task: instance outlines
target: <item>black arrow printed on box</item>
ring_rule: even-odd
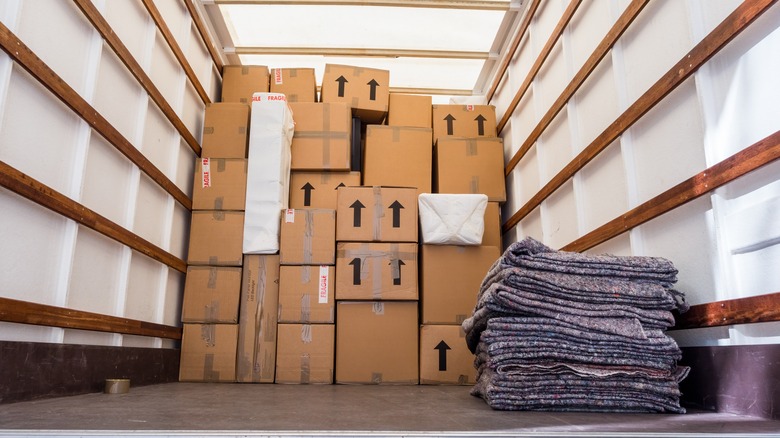
[[[482,115],[480,114],[474,119],[477,121],[478,125],[478,135],[483,136],[484,134],[484,123],[487,119]]]
[[[376,100],[376,89],[379,84],[376,80],[373,79],[366,84],[370,86],[370,94],[369,99],[373,101]]]
[[[391,268],[394,264],[396,265],[394,271],[397,272],[397,275],[393,275],[393,285],[400,285],[402,284],[401,275],[401,266],[405,265],[405,264],[402,260],[398,259],[390,261]]]
[[[345,83],[349,82],[346,79],[343,75],[338,78],[335,81],[339,83],[338,93],[338,97],[344,97],[345,91]]]
[[[447,371],[447,355],[446,351],[451,349],[445,341],[441,340],[434,349],[439,350],[439,371]]]
[[[315,189],[314,188],[309,182],[305,182],[307,183],[302,187],[301,186],[301,190],[304,190],[304,206],[308,207],[309,206],[311,205],[311,191]]]
[[[338,188],[342,187],[346,187],[346,185],[342,182],[337,186],[336,186],[334,190],[338,190]]]
[[[359,258],[355,258],[351,261],[350,261],[349,265],[353,266],[353,285],[361,285],[361,278],[360,273],[361,263],[361,259]]]
[[[451,114],[449,114],[443,119],[447,121],[447,135],[453,135],[453,121],[456,120]]]
[[[352,204],[348,207],[353,209],[353,227],[361,227],[361,223],[362,209],[366,207],[358,200],[357,200]]]
[[[395,228],[400,228],[400,209],[402,209],[405,207],[401,204],[396,199],[388,208],[393,210],[393,220],[392,227]]]

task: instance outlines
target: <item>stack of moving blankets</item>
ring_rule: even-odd
[[[476,357],[477,381],[471,395],[480,396],[494,409],[522,410],[618,412],[660,412],[685,413],[679,402],[679,383],[687,376],[689,368],[676,365],[682,354],[675,341],[663,332],[675,323],[671,309],[688,310],[681,293],[672,289],[677,271],[669,260],[655,257],[591,255],[553,250],[530,237],[511,245],[489,270],[481,286],[474,314],[463,322],[467,344]]]

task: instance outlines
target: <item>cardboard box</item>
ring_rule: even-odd
[[[245,205],[246,219],[244,228],[243,249],[244,254],[275,254],[279,249],[281,211],[287,209],[289,198],[290,148],[294,126],[291,112],[283,94],[257,93],[253,96],[249,147],[246,201]]]
[[[193,211],[190,229],[190,236],[187,262],[191,265],[234,266],[241,266],[242,262],[241,242],[244,225],[244,213],[239,211],[220,211],[205,210],[201,211]]]
[[[203,134],[201,142],[202,152],[201,157],[226,158],[246,158],[249,134],[249,124],[250,106],[246,103],[236,103],[218,102],[207,104],[205,109]]]
[[[284,265],[331,265],[335,263],[335,236],[336,214],[335,210],[327,209],[289,209],[283,211],[281,229],[280,263]]]
[[[350,171],[350,165],[351,125],[352,121],[350,109],[346,103],[290,103],[295,123],[295,129],[292,144],[292,153],[291,168],[295,170],[317,170]]]
[[[412,187],[417,188],[417,194],[432,192],[432,169],[433,149],[431,141],[431,129],[427,128],[372,125],[368,125],[364,153],[363,184],[367,186],[389,186]]]
[[[485,210],[487,206],[487,196],[483,194],[438,194],[424,193],[419,195],[418,202],[420,221],[421,239],[423,244],[466,245],[480,245],[483,239]]]
[[[203,158],[196,160],[192,199],[192,210],[244,210],[245,204],[247,173],[247,160],[240,158]]]
[[[480,193],[488,195],[488,200],[495,202],[504,202],[506,198],[504,167],[503,143],[501,138],[444,138],[437,142],[435,150],[435,186],[434,190],[438,193],[469,193],[476,194]]]
[[[290,178],[290,198],[289,207],[297,209],[300,208],[316,208],[337,209],[337,189],[341,187],[361,185],[361,177],[360,172],[324,172],[302,171],[292,171]]]
[[[421,277],[420,293],[422,309],[422,324],[460,324],[473,313],[480,286],[490,267],[501,256],[497,247],[479,246],[421,245]]]
[[[443,138],[450,137],[497,137],[495,107],[491,105],[470,105],[436,104],[432,106],[433,143]]]
[[[373,243],[339,242],[337,246],[336,271],[336,300],[418,300],[418,246],[414,243]]]
[[[279,257],[275,255],[246,255],[244,259],[239,317],[238,348],[236,363],[236,379],[240,382],[261,382],[270,383],[274,381],[276,346],[277,315],[279,292]]]
[[[447,384],[458,385],[472,385],[476,383],[476,370],[474,364],[474,355],[469,351],[465,339],[465,333],[460,325],[423,325],[420,329],[420,384],[435,385]]]
[[[417,384],[419,379],[418,360],[418,307],[416,302],[356,302],[337,302],[336,347],[336,383],[383,384]]]
[[[259,92],[269,92],[269,72],[267,66],[256,66],[226,65],[223,68],[221,102],[238,102],[247,104],[251,103],[253,94]]]
[[[413,95],[409,94],[389,93],[389,102],[388,125],[393,126],[402,126],[428,128],[432,128],[432,97],[428,95]]]
[[[392,187],[340,187],[337,193],[337,241],[413,242],[418,242],[418,226],[417,193],[415,188]]]
[[[351,107],[353,115],[357,116],[364,122],[374,124],[381,124],[387,116],[389,105],[389,71],[376,69],[334,64],[326,64],[321,87],[321,101],[326,103],[337,102],[345,103]]]
[[[275,68],[271,70],[270,79],[270,92],[285,94],[288,102],[316,102],[316,87],[315,70],[312,68]]]
[[[235,382],[236,376],[236,345],[238,326],[234,324],[184,324],[181,347],[179,381],[213,382]]]
[[[331,324],[278,324],[278,343],[277,354],[276,383],[299,384],[332,384],[334,379],[335,347],[335,326]]]
[[[482,246],[492,246],[496,247],[501,251],[503,251],[503,244],[501,226],[502,228],[500,207],[498,202],[488,202],[485,212],[484,220],[485,224],[485,228],[482,241]]]
[[[238,313],[241,284],[241,267],[189,266],[187,271],[182,308],[182,322],[189,323],[238,323]]]
[[[278,323],[331,323],[335,322],[334,316],[335,312],[335,293],[336,274],[335,266],[280,266],[279,289]]]

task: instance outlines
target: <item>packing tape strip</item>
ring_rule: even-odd
[[[306,265],[310,265],[312,260],[313,232],[315,213],[313,210],[300,210],[305,212],[304,226],[303,243],[303,263]]]
[[[381,187],[377,186],[372,187],[373,193],[374,203],[373,226],[373,240],[377,241],[381,240],[381,220],[384,215],[384,211],[382,202]]]
[[[106,379],[105,384],[104,393],[109,394],[123,394],[128,392],[130,387],[130,379]]]

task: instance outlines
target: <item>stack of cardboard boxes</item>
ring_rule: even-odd
[[[181,380],[298,383],[427,384],[472,384],[474,380],[473,356],[467,349],[459,323],[473,310],[480,282],[501,251],[499,203],[504,201],[503,150],[495,131],[495,113],[491,106],[432,105],[432,97],[388,93],[389,72],[342,65],[327,65],[318,102],[313,69],[269,69],[258,66],[224,68],[222,102],[209,105],[204,123],[203,156],[196,171],[192,233],[184,305]],[[279,213],[278,251],[250,252],[241,244],[245,209],[255,184],[247,190],[247,150],[252,94],[269,91],[285,94],[295,125],[290,144],[289,201]],[[474,246],[424,244],[419,233],[418,196],[424,193],[487,194],[483,239]],[[238,148],[227,136],[234,129],[212,123],[217,108],[244,135]],[[226,231],[214,228],[203,230],[199,222],[202,213],[211,223],[225,223]],[[214,136],[218,149],[209,148],[207,136]],[[230,255],[219,252],[230,242]],[[241,114],[226,116],[229,109]]]

